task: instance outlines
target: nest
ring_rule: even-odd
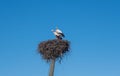
[[[42,56],[42,58],[48,61],[50,61],[52,59],[62,59],[63,55],[67,53],[68,51],[69,53],[69,49],[70,45],[69,41],[65,40],[55,39],[54,40],[50,40],[41,42],[38,46],[38,51]]]

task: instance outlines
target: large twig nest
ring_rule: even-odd
[[[42,58],[48,61],[51,59],[59,59],[60,57],[60,60],[63,56],[65,54],[70,51],[69,50],[70,45],[69,41],[65,40],[55,39],[54,40],[50,40],[41,42],[38,46],[38,50],[39,52],[42,56]]]

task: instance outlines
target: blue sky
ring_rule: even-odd
[[[0,76],[48,76],[49,68],[49,64],[46,63],[40,56],[37,52],[37,47],[39,43],[39,42],[50,39],[54,39],[55,38],[52,32],[51,33],[51,29],[53,29],[57,26],[65,33],[66,37],[65,39],[69,40],[71,43],[71,51],[63,60],[62,65],[57,62],[56,63],[55,72],[55,76],[120,76],[120,21],[120,4],[119,6],[120,1],[118,0],[57,0],[59,1],[53,0],[43,0],[45,1],[39,0],[0,0]]]

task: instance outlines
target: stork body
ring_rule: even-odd
[[[61,37],[65,37],[65,36],[61,30],[57,28],[56,31],[57,33],[61,35]]]
[[[65,38],[65,36],[60,29],[56,28],[55,32],[53,29],[52,31],[56,37],[58,39],[62,39],[64,36]]]
[[[56,32],[54,30],[53,33],[56,37],[57,39],[61,39],[60,35]]]

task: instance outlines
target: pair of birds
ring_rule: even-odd
[[[64,36],[65,38],[65,36],[61,30],[57,28],[55,29],[57,30],[51,30],[56,37],[58,39],[62,39]]]

